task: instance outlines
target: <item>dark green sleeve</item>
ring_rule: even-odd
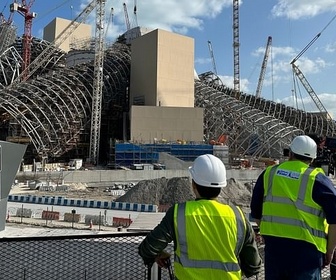
[[[259,253],[256,242],[255,235],[255,234],[252,227],[250,223],[246,218],[246,228],[247,228],[246,232],[245,241],[242,247],[240,254],[239,254],[241,270],[246,277],[249,277],[258,274],[261,270],[262,260]]]
[[[174,206],[170,207],[160,223],[149,233],[139,246],[138,251],[139,254],[142,258],[145,264],[149,264],[154,263],[155,257],[164,250],[169,243],[175,240],[174,221]]]

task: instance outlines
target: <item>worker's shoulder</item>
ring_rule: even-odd
[[[335,184],[330,177],[321,172],[317,174],[315,178],[315,182],[314,187],[321,187],[321,186],[333,189],[335,189]]]

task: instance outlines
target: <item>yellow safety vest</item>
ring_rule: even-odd
[[[246,223],[244,215],[238,207],[225,205],[213,200],[199,200],[195,201],[190,201],[180,204],[176,204],[174,210],[174,223],[176,238],[176,247],[174,265],[175,274],[178,279],[208,280],[229,279],[241,279],[241,271],[238,260],[238,256],[244,243],[246,232]]]
[[[264,199],[260,229],[260,234],[265,235],[288,238],[305,241],[315,245],[318,250],[325,254],[327,245],[326,232],[326,222],[324,213],[321,207],[312,199],[312,192],[315,178],[318,173],[324,173],[321,168],[312,168],[300,161],[288,161],[278,165],[272,166],[267,168],[264,175]]]

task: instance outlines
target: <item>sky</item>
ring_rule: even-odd
[[[268,37],[273,37],[261,90],[261,97],[307,111],[320,111],[311,97],[293,73],[290,62],[299,55],[295,63],[300,70],[319,101],[335,120],[336,117],[336,0],[242,0],[239,7],[239,24],[240,90],[250,94],[255,94],[257,87]],[[125,2],[131,27],[140,26],[154,29],[159,28],[194,38],[195,69],[198,74],[214,70],[208,43],[211,42],[214,60],[218,75],[226,86],[233,87],[233,75],[234,71],[233,58],[233,0],[195,0],[191,1],[171,0],[131,0],[119,1],[106,0],[106,16],[107,40],[113,40],[126,31],[125,16],[123,4]],[[32,35],[39,38],[43,38],[43,28],[56,17],[73,19],[92,1],[86,0],[26,0],[27,5],[32,2],[31,12],[37,12],[37,17],[33,20]],[[19,36],[23,34],[24,26],[24,20],[22,15],[15,13],[13,19],[14,23],[17,27]],[[9,17],[9,5],[13,0],[1,0],[0,9],[6,17]],[[94,36],[95,11],[85,22],[93,25],[92,31]],[[113,21],[108,21],[111,17],[111,8],[113,8]],[[133,11],[136,6],[136,15]],[[23,0],[17,0],[20,4]]]

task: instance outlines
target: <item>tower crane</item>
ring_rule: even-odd
[[[99,155],[100,134],[101,122],[101,109],[102,103],[103,73],[104,49],[104,32],[105,10],[105,4],[106,0],[96,0],[97,5],[96,10],[96,20],[95,43],[94,73],[94,74],[92,101],[91,134],[90,132],[90,152],[89,156],[92,164],[98,165]]]
[[[130,30],[131,26],[130,28],[130,23],[129,19],[128,14],[126,3],[123,3],[124,12],[125,18],[126,27],[127,31]]]
[[[233,80],[234,86],[235,98],[239,99],[240,91],[240,72],[239,51],[240,46],[239,39],[239,0],[233,0],[233,50],[234,70],[234,82]]]
[[[52,43],[45,48],[32,62],[27,66],[26,71],[22,72],[13,82],[10,86],[15,86],[19,82],[25,77],[27,79],[33,75],[39,68],[46,64],[59,46],[76,30],[79,25],[85,21],[91,12],[97,5],[96,1],[101,1],[99,0],[94,0],[89,3],[77,17],[70,23],[68,25],[55,39]]]
[[[217,76],[217,72],[216,65],[214,55],[211,41],[208,40],[208,45],[211,58],[214,72]]]
[[[35,0],[30,0],[27,4],[27,0],[22,0],[22,4],[20,4],[15,2],[10,5],[10,11],[12,12],[16,11],[23,16],[24,16],[24,24],[23,47],[23,51],[22,56],[23,60],[22,69],[23,77],[22,75],[23,80],[27,80],[29,73],[29,69],[28,67],[30,63],[31,57],[31,49],[32,33],[31,35],[32,27],[32,21],[37,15],[36,13],[29,11],[32,6]]]
[[[261,91],[265,75],[266,71],[266,68],[268,60],[270,50],[272,42],[272,38],[273,37],[269,36],[267,42],[267,43],[263,60],[260,74],[256,91],[256,96],[258,99],[261,95]]]

